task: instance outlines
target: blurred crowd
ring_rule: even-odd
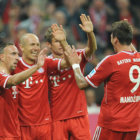
[[[55,23],[62,25],[66,32],[67,36],[67,40],[69,44],[74,45],[78,49],[83,49],[87,43],[87,38],[85,33],[81,30],[79,26],[80,22],[80,16],[82,12],[90,16],[94,26],[94,31],[96,38],[98,48],[90,63],[88,63],[85,69],[85,75],[87,75],[97,64],[104,56],[109,55],[114,53],[110,41],[111,24],[115,21],[126,19],[133,25],[134,32],[134,36],[133,43],[137,50],[140,51],[140,0],[0,0],[0,40],[7,42],[14,41],[17,47],[19,48],[19,40],[23,34],[29,32],[34,33],[40,38],[41,46],[42,48],[47,47],[44,39],[44,35],[48,27]],[[100,105],[103,95],[103,84],[97,89],[93,90],[89,89],[86,90],[87,97],[92,96],[88,99],[95,98],[91,101]],[[94,105],[87,99],[88,105]]]

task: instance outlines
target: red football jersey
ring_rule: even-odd
[[[104,97],[101,105],[100,116],[99,114],[98,124],[99,126],[107,128],[113,130],[125,132],[128,131],[135,131],[139,129],[140,119],[140,66],[140,53],[135,53],[123,51],[117,54],[105,57],[97,66],[86,78],[87,81],[91,86],[96,87],[102,82],[104,82]]]
[[[10,76],[10,75],[3,73],[0,72],[0,137],[8,137],[10,138],[15,137],[19,137],[20,135],[20,130],[18,116],[18,112],[17,108],[18,104],[17,99],[18,101],[17,96],[18,92],[16,88],[16,86],[14,86],[8,89],[9,88],[5,88],[7,83],[7,81]]]
[[[48,71],[55,71],[59,69],[60,67],[60,61],[54,59],[46,58],[44,66],[42,67],[36,72],[28,79],[24,82],[20,84],[19,84],[18,88],[19,92],[19,116],[20,124],[21,126],[32,125],[39,125],[49,123],[51,120],[50,112],[50,108],[48,98],[48,74],[47,76]],[[31,67],[32,66],[24,62],[22,58],[21,58],[15,71],[15,73],[18,73],[27,69]]]
[[[51,72],[51,73],[49,76],[49,85],[51,105],[51,111],[52,117],[54,121],[67,119],[79,116],[82,116],[87,114],[87,106],[85,97],[85,93],[84,91],[79,89],[77,85],[75,80],[73,71],[71,67],[69,68],[55,72]],[[83,72],[85,65],[87,61],[85,57],[84,50],[78,50],[77,53],[82,55],[82,59],[80,66],[82,71]]]

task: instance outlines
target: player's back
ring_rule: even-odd
[[[112,70],[111,74],[108,77],[105,82],[104,91],[104,97],[102,103],[101,110],[98,123],[101,126],[109,128],[113,130],[120,131],[133,131],[138,130],[139,126],[140,114],[139,107],[140,109],[140,102],[139,104],[140,98],[140,55],[139,53],[135,53],[123,51],[115,55],[109,56],[107,61],[110,63],[110,67],[107,68]]]

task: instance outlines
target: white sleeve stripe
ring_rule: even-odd
[[[92,87],[97,88],[99,86],[96,86],[89,80],[87,76],[85,78],[86,80]]]
[[[8,79],[12,76],[8,76],[5,81],[3,87],[4,88],[6,88],[6,86]]]
[[[112,55],[110,55],[106,57],[96,66],[96,69],[98,69],[101,64],[109,57]]]
[[[60,59],[58,63],[58,69],[60,72],[60,68],[62,59]]]

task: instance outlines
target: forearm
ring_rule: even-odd
[[[61,44],[64,51],[66,51],[66,50],[69,45],[67,41],[65,40],[61,41],[60,40],[60,44]]]
[[[61,69],[64,69],[70,67],[70,66],[69,62],[65,59],[62,59],[61,64]],[[60,41],[60,45],[61,44],[64,51],[66,51],[67,50],[69,46],[66,40],[62,40],[64,41]]]
[[[96,39],[94,33],[92,32],[88,33],[87,32],[88,41],[88,45],[86,49],[86,56],[90,57],[97,49]]]
[[[39,67],[36,65],[31,68],[21,72],[13,75],[9,78],[7,82],[6,87],[9,87],[17,85],[29,78],[33,73],[37,71]]]
[[[79,88],[82,89],[83,89],[89,86],[82,73],[80,67],[76,67],[78,68],[73,68],[74,73],[76,82]]]

